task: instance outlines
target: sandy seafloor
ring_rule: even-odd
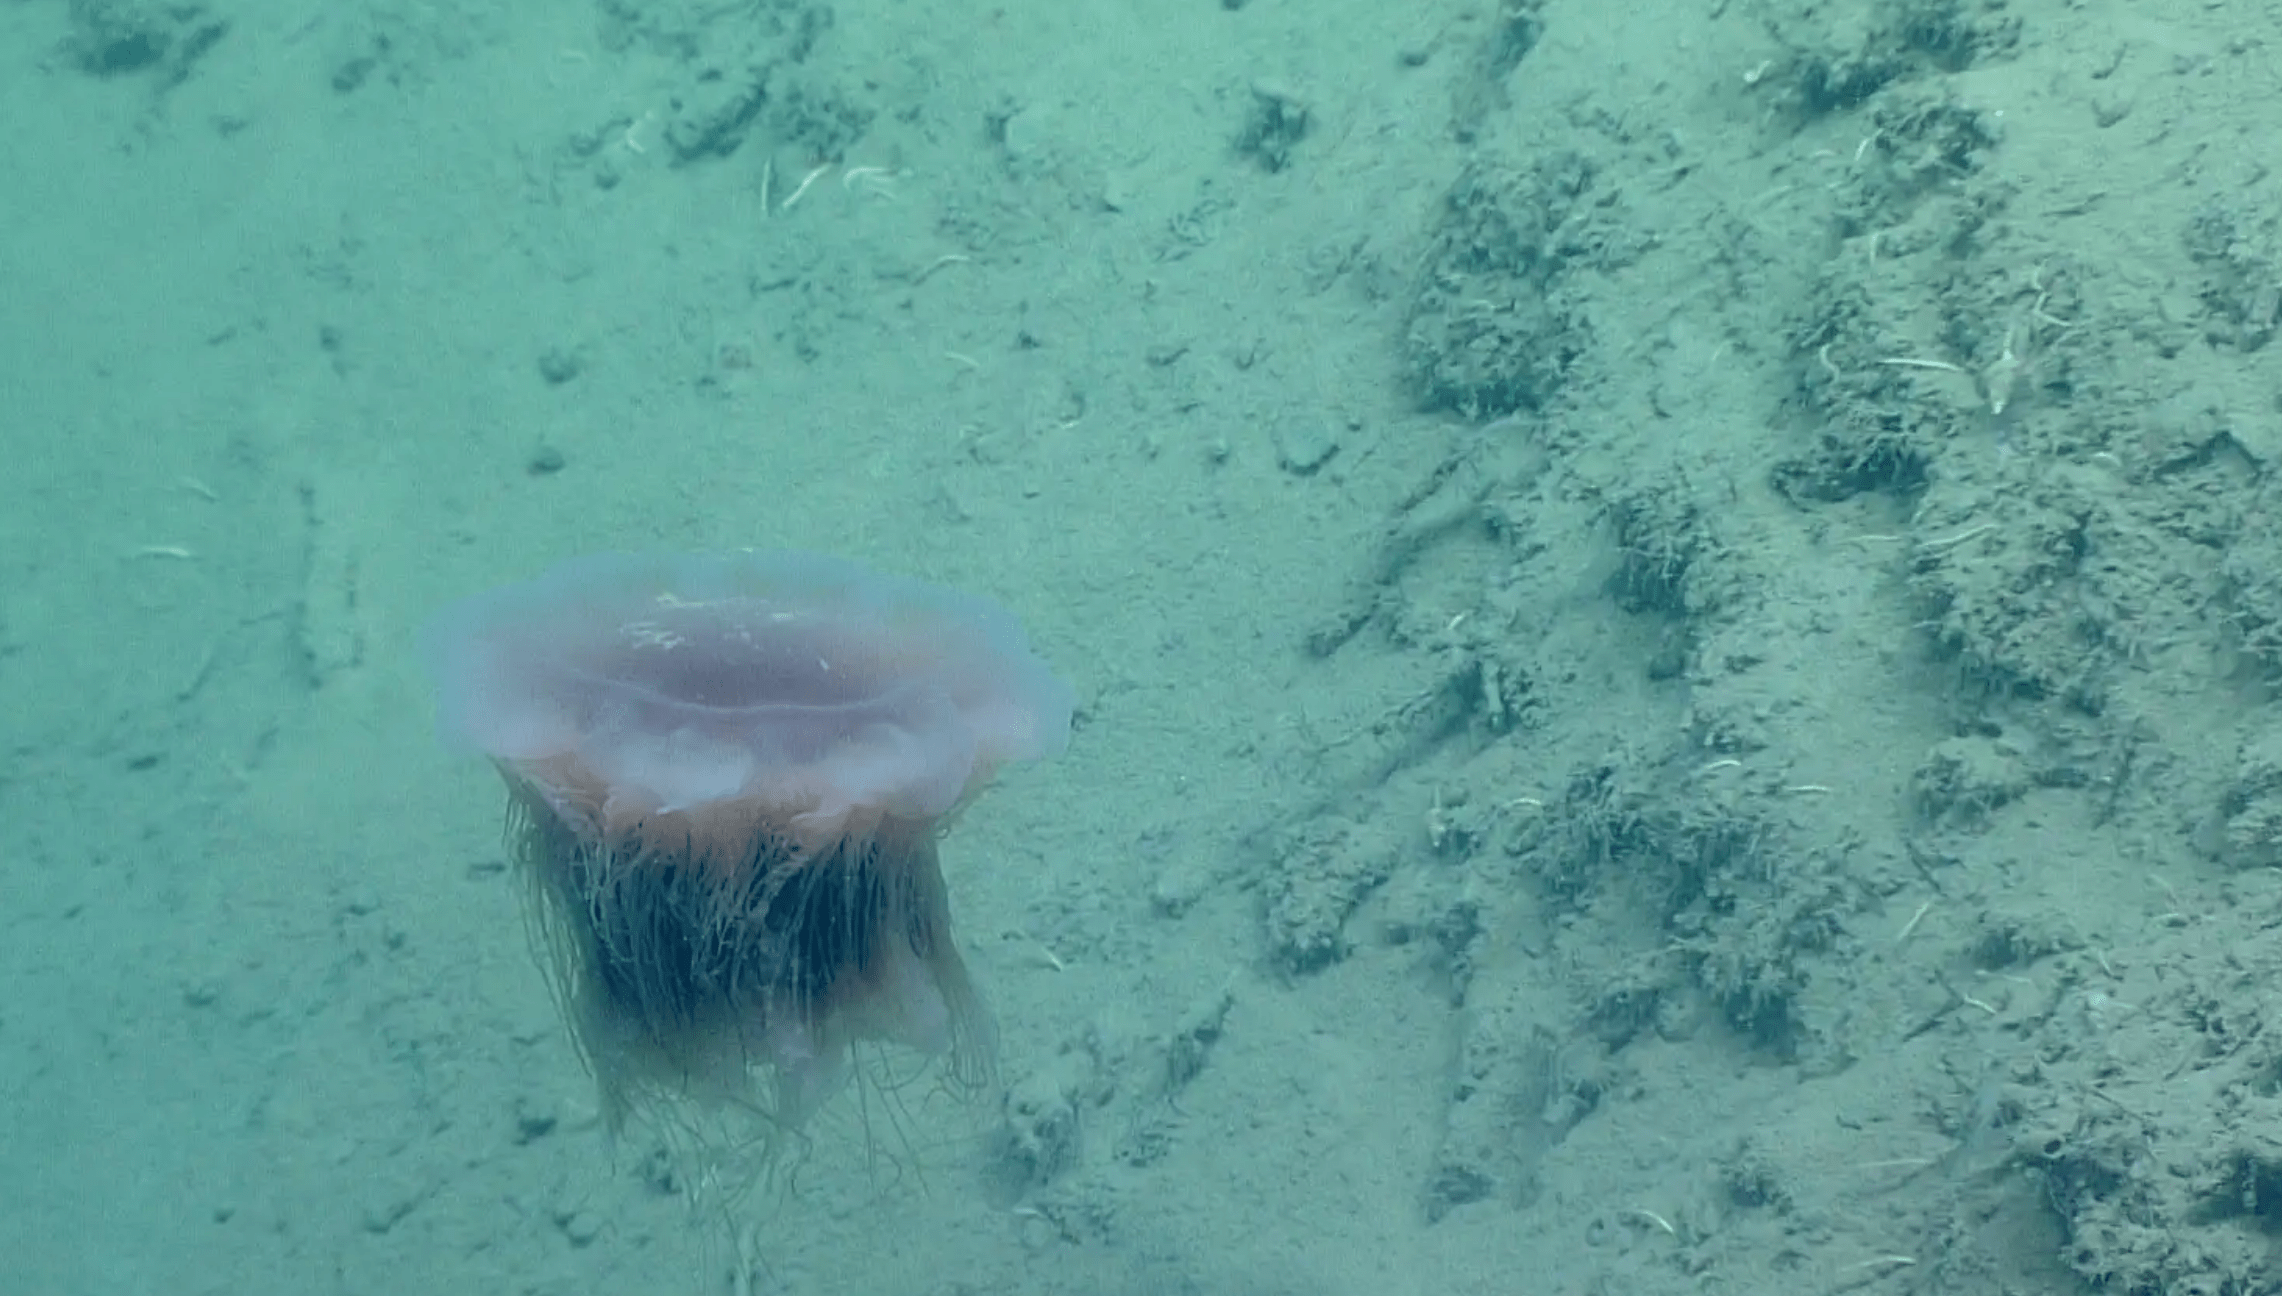
[[[1377,3],[562,2],[11,0],[0,8],[0,985],[0,1290],[27,1293],[2021,1293],[2282,1292],[2282,515],[2280,72],[2275,3]],[[1083,699],[1068,757],[1010,771],[944,844],[960,931],[1002,1023],[1002,1089],[961,1106],[918,1081],[829,1109],[794,1171],[732,1199],[638,1131],[613,1147],[527,946],[490,773],[435,746],[412,637],[439,604],[589,550],[820,548],[1003,599]]]

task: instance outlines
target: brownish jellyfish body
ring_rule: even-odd
[[[471,598],[445,611],[429,629],[425,651],[440,688],[439,727],[448,741],[489,754],[508,783],[510,853],[531,887],[539,942],[576,1041],[598,1080],[612,1121],[672,1102],[753,1108],[781,1130],[795,1127],[847,1076],[853,1048],[879,1040],[947,1058],[951,1083],[975,1086],[990,1075],[993,1029],[955,946],[937,842],[951,818],[1004,762],[1054,755],[1067,741],[1072,695],[1031,652],[1015,621],[990,602],[812,555],[739,553],[662,558],[606,555],[571,561],[535,581]]]
[[[558,995],[617,1120],[640,1094],[674,1094],[718,1102],[745,1102],[757,1067],[773,1075],[772,1114],[794,1125],[838,1086],[853,1044],[887,1040],[949,1058],[948,1078],[960,1085],[980,1084],[990,1073],[992,1028],[951,938],[949,909],[932,822],[884,820],[867,836],[837,839],[812,852],[765,816],[662,812],[610,830],[560,798],[576,777],[508,768],[511,851],[535,889],[534,902]]]

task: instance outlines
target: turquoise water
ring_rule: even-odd
[[[2262,17],[2235,5],[1426,3],[321,5],[21,0],[0,10],[0,712],[0,900],[0,1290],[31,1292],[1359,1293],[2276,1290],[2282,1135],[2272,994],[2282,859],[2282,532],[2274,521],[2282,200],[2262,149],[2282,125]],[[708,1089],[615,1131],[532,944],[530,871],[503,838],[500,780],[437,742],[417,631],[440,607],[594,551],[701,553],[749,547],[826,551],[1003,604],[1078,702],[1068,754],[1007,769],[939,841],[957,943],[996,1025],[996,1071],[977,1088],[893,1040],[864,1044],[850,1083],[791,1135]]]

